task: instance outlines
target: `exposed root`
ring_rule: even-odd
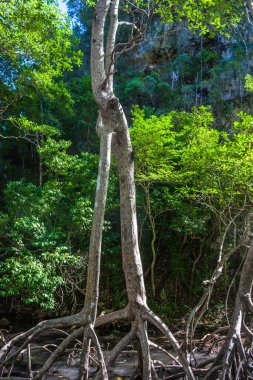
[[[204,380],[248,380],[252,378],[247,375],[247,365],[248,360],[242,341],[240,331],[238,328],[241,322],[240,321],[235,324],[233,331],[237,326],[238,333],[234,332],[231,330],[224,345],[214,360],[205,377],[204,376]],[[198,368],[208,365],[212,359],[200,364]]]
[[[152,380],[151,369],[152,364],[151,359],[148,341],[146,322],[145,322],[141,319],[138,324],[137,336],[139,340],[140,344],[141,351],[142,357],[141,356],[142,364],[142,373],[143,379]]]
[[[119,341],[108,356],[107,355],[106,362],[107,366],[111,366],[115,360],[116,360],[119,355],[124,349],[126,347],[132,342],[135,337],[136,333],[136,329],[137,330],[135,325],[133,325],[129,333]]]
[[[92,326],[88,326],[88,337],[92,342],[95,347],[98,358],[99,370],[95,377],[96,380],[100,379],[107,380],[108,376],[107,370],[112,364],[127,345],[128,345],[136,338],[139,342],[142,361],[141,366],[141,370],[142,378],[146,380],[158,380],[158,376],[156,372],[156,368],[151,359],[150,352],[150,347],[156,347],[168,355],[171,359],[179,364],[187,375],[189,379],[193,380],[194,378],[186,360],[181,352],[181,349],[173,335],[163,322],[147,308],[142,305],[138,309],[137,317],[132,323],[132,327],[130,331],[114,348],[107,356],[105,360],[96,334]],[[70,334],[65,333],[66,337],[50,356],[34,378],[36,380],[41,380],[50,369],[56,361],[78,337],[82,335],[84,327],[80,327]],[[157,327],[169,340],[177,352],[179,359],[176,358],[161,347],[153,343],[148,341],[147,329],[146,325],[147,321]],[[49,321],[45,321],[29,331],[29,336],[27,333],[21,334],[11,340],[11,347],[14,347],[14,343],[19,342],[23,342],[17,350],[19,354],[24,349],[25,345],[41,332],[45,330],[50,325],[56,329],[56,324]],[[96,326],[101,326],[105,323],[125,318],[129,319],[129,307],[117,312],[110,313],[107,315],[99,317],[96,322]],[[4,364],[9,363],[18,357],[16,353],[8,356]],[[57,324],[57,329],[59,328],[59,324]],[[182,363],[182,356],[184,359]]]
[[[65,332],[66,336],[57,348],[51,354],[43,366],[35,376],[35,380],[41,380],[50,369],[59,357],[66,352],[68,347],[83,334],[84,330],[88,330],[84,333],[85,339],[91,340],[96,349],[97,359],[95,362],[99,365],[99,370],[95,376],[95,380],[108,380],[108,370],[124,348],[128,345],[136,338],[139,343],[139,364],[138,371],[144,380],[157,380],[158,376],[156,372],[156,367],[151,359],[150,351],[150,347],[155,347],[171,358],[182,370],[189,380],[195,380],[194,375],[192,370],[183,353],[179,344],[172,333],[159,317],[149,310],[145,304],[141,303],[136,303],[136,305],[129,306],[119,311],[114,312],[98,317],[95,324],[95,328],[121,319],[126,319],[131,320],[134,314],[136,319],[131,322],[132,326],[130,331],[113,349],[108,355],[104,358],[99,341],[92,325],[83,325],[70,334]],[[21,351],[25,349],[28,343],[41,332],[49,328],[52,328],[57,331],[65,326],[70,327],[70,322],[75,321],[74,325],[78,327],[84,319],[84,316],[77,316],[57,319],[52,321],[45,321],[40,323],[34,328],[25,333],[20,334],[5,345],[3,358],[5,357],[2,366],[13,363]],[[147,321],[153,325],[168,339],[176,353],[177,357],[174,356],[161,347],[149,341],[147,331]],[[83,371],[80,374],[80,379],[83,376],[89,377],[89,359]],[[19,343],[20,345],[14,353],[10,352],[11,348],[15,348]],[[65,331],[59,330],[63,333]]]
[[[194,380],[195,378],[191,369],[176,339],[167,327],[160,319],[160,318],[150,311],[144,304],[140,305],[137,305],[136,319],[132,323],[131,331],[123,338],[119,342],[107,356],[105,360],[105,363],[108,369],[113,363],[126,346],[130,344],[135,339],[137,339],[139,343],[139,367],[133,377],[136,377],[137,372],[142,374],[142,378],[146,380],[150,379],[154,380],[158,379],[155,366],[151,359],[150,352],[150,347],[154,347],[159,349],[170,357],[173,361],[177,363],[182,370],[184,376],[187,375],[188,380]],[[150,323],[160,330],[164,336],[168,338],[178,356],[178,359],[161,347],[153,343],[148,340],[146,322]],[[101,368],[96,375],[94,380],[100,380],[102,375]]]
[[[189,316],[186,327],[186,345],[189,350],[192,350],[191,343],[195,333],[196,328],[204,313],[208,310],[209,304],[214,287],[218,279],[222,274],[225,263],[241,248],[244,241],[246,237],[243,237],[238,245],[233,248],[227,253],[223,256],[223,243],[221,246],[221,250],[218,261],[216,267],[213,272],[211,279],[205,282],[207,287],[201,298],[196,306],[194,307]],[[226,235],[225,234],[223,238],[224,240]]]
[[[103,380],[108,380],[108,375],[106,366],[100,344],[96,334],[92,326],[90,326],[89,329],[89,334],[94,345],[95,345],[97,351],[98,361],[99,359],[101,373],[103,377]]]
[[[251,330],[246,324],[244,319],[246,315],[251,314],[253,310],[251,297],[253,282],[253,242],[252,242],[245,258],[241,274],[239,287],[236,298],[233,317],[228,335],[225,343],[214,362],[204,380],[210,379],[229,380],[247,380],[251,378],[253,370],[249,362],[250,358],[246,354],[245,349],[243,346],[241,335],[243,330],[247,337],[251,341],[253,336],[253,332]],[[247,348],[247,339],[245,345]],[[251,371],[250,375],[247,371]]]
[[[59,357],[60,355],[64,353],[67,347],[78,337],[82,334],[82,328],[80,328],[76,330],[65,339],[50,356],[45,363],[38,373],[33,379],[38,380],[42,379],[52,366]]]
[[[34,327],[23,333],[17,335],[4,345],[0,351],[0,369],[3,369],[7,365],[16,361],[20,353],[25,350],[28,344],[33,341],[33,339],[43,332],[52,329],[55,331],[59,331],[67,336],[54,352],[51,355],[40,371],[38,376],[43,375],[48,371],[57,359],[76,338],[82,335],[83,328],[80,328],[70,335],[62,330],[60,329],[76,326],[84,325],[84,314],[81,312],[76,315],[48,320],[43,321],[39,323]],[[127,315],[128,308],[106,314],[97,318],[95,326],[98,327],[108,323],[111,323],[120,319],[124,319]],[[10,351],[15,348],[14,352]]]
[[[216,375],[215,374],[219,373],[220,369],[221,371],[222,365],[217,365],[213,367],[208,371],[208,372],[204,378],[204,380],[207,380],[215,378],[216,380],[216,377],[212,377]]]
[[[177,357],[174,356],[169,352],[160,346],[149,340],[149,343],[150,347],[156,348],[157,349],[164,353],[166,355],[174,361],[172,362],[178,363],[176,364],[180,365],[180,363]]]
[[[134,338],[136,334],[136,327],[137,326],[133,325],[129,333],[125,336],[117,343],[113,349],[107,356],[105,360],[105,362],[108,369],[111,365],[112,365],[119,355],[124,349],[126,347],[131,343]],[[101,379],[101,371],[99,371],[94,379],[97,380]]]
[[[215,357],[211,358],[210,358],[198,364],[197,364],[196,368],[200,369],[203,368],[204,368],[209,365],[213,363],[215,359]]]
[[[246,356],[242,344],[240,337],[235,335],[230,340],[227,344],[227,349],[223,358],[222,366],[222,370],[219,376],[219,380],[242,379],[247,378],[245,372]]]
[[[81,350],[79,369],[78,376],[77,380],[88,380],[90,367],[89,363],[91,340],[89,334],[89,329],[90,325],[86,325],[83,329],[83,337],[82,352]]]
[[[97,318],[95,322],[95,327],[99,327],[105,325],[105,324],[109,324],[116,321],[120,320],[124,320],[128,318],[129,316],[129,306],[126,306],[126,307],[120,310],[116,311],[106,314],[102,315],[98,317]]]
[[[151,367],[151,371],[152,379],[155,380],[159,380],[159,377],[157,375],[155,366],[153,362],[152,361]]]
[[[38,335],[42,332],[49,329],[54,328],[67,328],[75,325],[78,326],[83,322],[83,313],[78,313],[78,314],[71,316],[53,319],[51,320],[46,320],[39,323],[31,329],[23,333],[17,335],[11,339],[8,343],[4,345],[0,351],[0,370],[8,361],[15,361],[20,352]],[[8,355],[13,347],[23,341],[24,341],[18,349],[12,354]]]
[[[185,373],[181,371],[180,372],[180,368],[177,368],[177,373],[173,374],[172,374],[163,378],[163,380],[174,380],[179,379],[181,380],[183,378],[184,380]],[[203,369],[193,369],[193,371],[194,375],[195,375],[202,378],[203,377],[204,377],[207,372],[207,370]],[[174,365],[173,369],[175,370],[176,368]]]
[[[191,369],[177,341],[165,324],[161,321],[159,317],[149,310],[144,304],[137,306],[136,318],[134,322],[132,322],[132,330],[123,338],[119,342],[105,360],[107,368],[111,366],[123,349],[137,337],[139,344],[139,367],[134,377],[136,376],[137,372],[142,374],[142,378],[146,380],[150,379],[155,380],[158,378],[154,364],[151,359],[150,352],[150,346],[160,349],[161,351],[165,353],[182,368],[184,377],[186,373],[188,380],[194,380],[195,378]],[[150,323],[160,330],[164,336],[168,338],[179,358],[179,359],[176,358],[161,347],[153,343],[148,340],[146,322]],[[101,379],[101,370],[96,374],[95,380]]]
[[[192,350],[192,340],[194,336],[195,330],[200,320],[204,314],[208,309],[211,296],[215,285],[218,279],[221,275],[224,267],[226,263],[235,253],[239,251],[245,242],[247,238],[248,230],[248,225],[249,221],[253,214],[250,211],[245,218],[244,229],[241,240],[238,244],[234,243],[234,247],[228,252],[224,253],[224,249],[225,241],[229,232],[230,228],[234,225],[235,220],[240,216],[244,209],[243,206],[236,215],[232,218],[230,220],[226,227],[222,236],[221,237],[221,241],[219,249],[219,253],[217,263],[215,268],[210,279],[204,282],[207,287],[201,298],[198,303],[193,309],[189,316],[186,327],[186,345],[188,350]]]
[[[182,366],[189,380],[194,380],[195,378],[191,368],[186,358],[183,353],[179,344],[172,333],[171,332],[161,319],[150,310],[147,307],[143,318],[152,324],[160,331],[161,331],[164,336],[168,338],[174,349],[179,358],[180,363]]]

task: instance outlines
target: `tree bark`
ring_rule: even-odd
[[[92,226],[89,249],[89,254],[86,289],[85,297],[84,312],[85,319],[83,345],[78,377],[80,380],[84,379],[88,379],[89,373],[90,338],[91,339],[89,332],[91,330],[93,338],[95,333],[93,329],[96,321],[97,307],[99,295],[100,263],[101,259],[101,250],[103,226],[108,184],[111,155],[111,142],[112,134],[106,129],[100,116],[98,117],[98,129],[100,132],[100,153],[96,192]]]
[[[123,109],[119,101],[114,94],[113,87],[114,53],[118,23],[118,0],[111,3],[111,12],[109,32],[110,37],[107,40],[107,51],[105,56],[103,44],[105,21],[109,6],[107,0],[99,0],[95,8],[92,32],[92,48],[91,63],[92,83],[93,93],[103,120],[113,134],[112,149],[115,156],[118,170],[120,190],[121,242],[123,268],[124,272],[128,297],[128,319],[132,321],[134,331],[133,336],[139,340],[140,345],[140,366],[142,370],[142,378],[146,380],[156,378],[150,355],[147,327],[147,320],[152,323],[162,331],[170,340],[177,353],[179,354],[181,364],[185,371],[188,379],[194,380],[194,376],[184,356],[178,343],[171,333],[161,320],[150,311],[147,306],[143,272],[138,241],[136,209],[136,198],[134,178],[134,163],[128,125]],[[114,355],[115,359],[120,351],[117,349]],[[101,370],[97,377],[102,375]],[[117,347],[122,347],[121,342]]]

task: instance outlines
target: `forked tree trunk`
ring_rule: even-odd
[[[100,138],[99,173],[97,183],[96,196],[91,236],[90,241],[88,272],[85,301],[84,310],[85,315],[89,315],[89,320],[91,324],[85,322],[84,330],[83,345],[79,369],[78,380],[88,379],[89,375],[89,363],[90,347],[89,328],[92,327],[93,333],[95,337],[94,329],[96,318],[99,290],[100,265],[101,253],[102,235],[104,218],[104,214],[107,196],[108,182],[110,166],[111,152],[112,130],[107,118],[99,111],[97,126],[97,133]],[[115,43],[117,27],[118,0],[116,0],[111,7],[111,20],[107,38],[106,50],[105,57],[101,57],[104,63],[106,71],[113,69],[113,65],[110,64]],[[102,376],[104,380],[108,378],[107,372],[104,361],[103,355],[100,348],[98,340],[95,346],[98,346],[100,354],[99,356]],[[108,77],[108,87],[111,92],[113,88],[113,77]],[[109,2],[105,3],[105,16],[101,20],[102,24],[105,22],[105,18],[109,9]],[[97,42],[102,55],[103,46],[103,42],[100,37]],[[93,62],[91,69],[94,74]],[[93,36],[92,43],[96,40]],[[101,61],[101,69],[103,65]]]
[[[109,127],[113,135],[112,149],[115,156],[118,170],[120,189],[121,238],[122,258],[129,303],[127,309],[127,317],[132,323],[132,328],[128,335],[118,343],[106,361],[108,367],[126,345],[135,338],[139,341],[139,364],[142,378],[146,380],[157,378],[150,354],[147,326],[147,321],[155,325],[170,341],[179,357],[188,378],[193,380],[194,376],[175,338],[161,320],[151,312],[147,306],[142,265],[140,256],[137,231],[136,200],[134,178],[134,163],[132,149],[126,117],[119,101],[115,96],[113,91],[112,82],[115,51],[115,39],[109,42],[110,52],[105,55],[104,48],[105,22],[109,4],[107,0],[98,0],[94,13],[92,33],[91,61],[92,83],[93,93],[103,119]],[[110,30],[114,31],[115,37],[118,25],[118,0],[111,3]],[[103,378],[100,370],[95,379]],[[111,60],[111,65],[107,60],[109,56]]]

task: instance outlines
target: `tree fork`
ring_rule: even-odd
[[[194,376],[176,340],[173,336],[160,320],[155,316],[151,316],[146,304],[146,295],[141,261],[138,242],[136,208],[136,199],[134,177],[134,162],[132,159],[132,148],[129,134],[128,125],[124,112],[120,103],[113,93],[113,74],[108,77],[109,84],[106,91],[104,84],[106,77],[106,69],[108,70],[108,62],[102,61],[104,54],[103,42],[105,19],[108,11],[107,0],[99,0],[95,9],[95,17],[93,22],[92,35],[92,57],[91,61],[92,75],[92,85],[94,96],[100,110],[102,117],[111,128],[113,132],[112,149],[115,156],[119,176],[120,194],[121,239],[122,257],[123,266],[129,303],[128,308],[129,313],[128,317],[136,327],[136,331],[134,334],[140,341],[141,348],[143,359],[143,379],[151,379],[153,370],[150,355],[146,320],[157,326],[171,341],[179,354],[180,361],[189,379],[193,380]],[[111,6],[110,30],[114,30],[114,40],[108,45],[114,50],[116,34],[118,23],[118,1],[115,0]],[[117,350],[121,347],[119,343]],[[119,350],[115,352],[119,355]],[[106,55],[108,58],[108,51]]]

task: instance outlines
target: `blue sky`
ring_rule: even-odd
[[[64,12],[67,12],[67,8],[65,2],[62,0],[58,0],[59,5],[60,9]]]

